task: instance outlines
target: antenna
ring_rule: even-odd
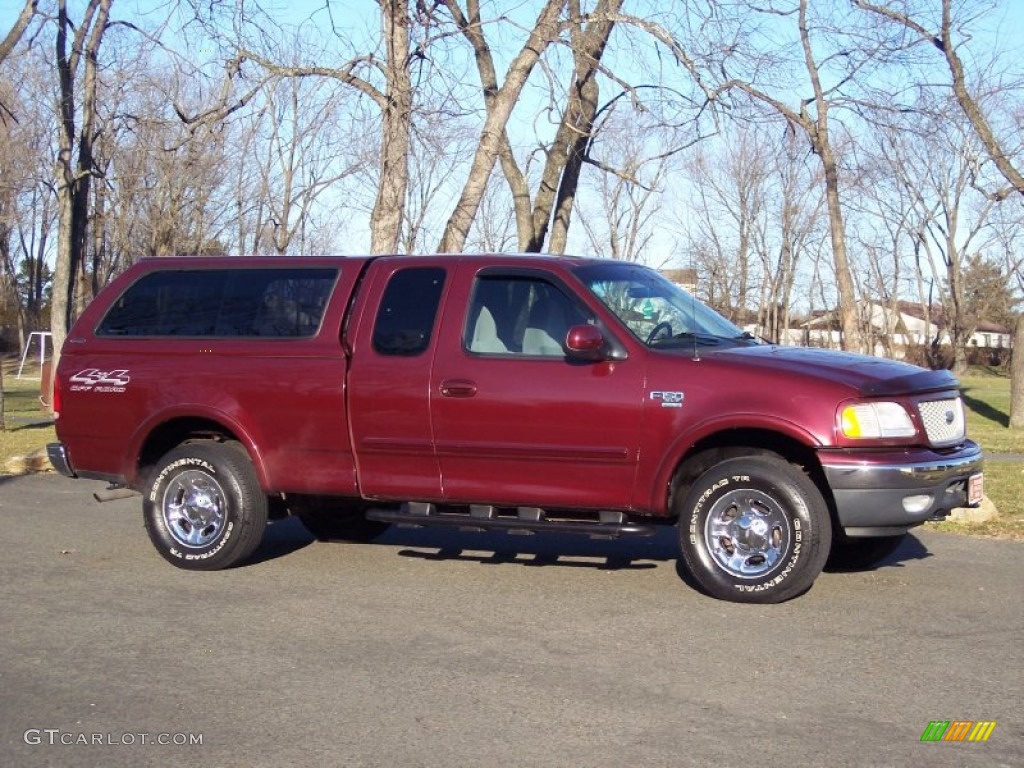
[[[691,257],[691,267],[694,277],[693,289],[690,293],[691,303],[691,322],[695,324],[696,319],[695,306],[695,294],[697,286],[697,271],[693,264],[692,254]],[[691,332],[693,343],[693,353],[692,360],[696,362],[700,362],[699,350],[696,331],[694,327]]]

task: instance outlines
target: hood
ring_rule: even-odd
[[[903,362],[859,354],[822,349],[773,345],[753,345],[732,347],[711,352],[716,358],[734,360],[743,364],[814,377],[849,386],[862,396],[893,396],[954,389],[960,385],[948,370],[933,371]]]

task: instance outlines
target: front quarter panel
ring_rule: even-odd
[[[695,446],[719,434],[726,439],[739,430],[753,430],[797,442],[812,450],[833,443],[835,404],[850,392],[842,385],[773,372],[770,385],[754,368],[706,354],[698,358],[653,352],[644,406],[644,444],[640,454],[648,459],[642,463],[637,488],[637,507],[662,515],[667,514],[667,489],[679,464]]]

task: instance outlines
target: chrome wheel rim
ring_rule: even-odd
[[[175,541],[184,547],[195,549],[206,547],[216,540],[224,529],[227,511],[226,496],[221,486],[214,477],[200,470],[188,470],[178,475],[170,482],[163,495],[162,512],[165,525]]]
[[[792,527],[790,519],[776,500],[769,495],[753,489],[739,489],[728,492],[713,504],[706,521],[704,533],[706,546],[717,565],[735,577],[751,579],[761,577],[775,568],[789,550],[792,539]]]

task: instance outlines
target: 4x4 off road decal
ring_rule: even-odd
[[[129,369],[120,369],[105,371],[89,367],[69,377],[70,391],[79,392],[100,392],[123,393],[130,381]]]

